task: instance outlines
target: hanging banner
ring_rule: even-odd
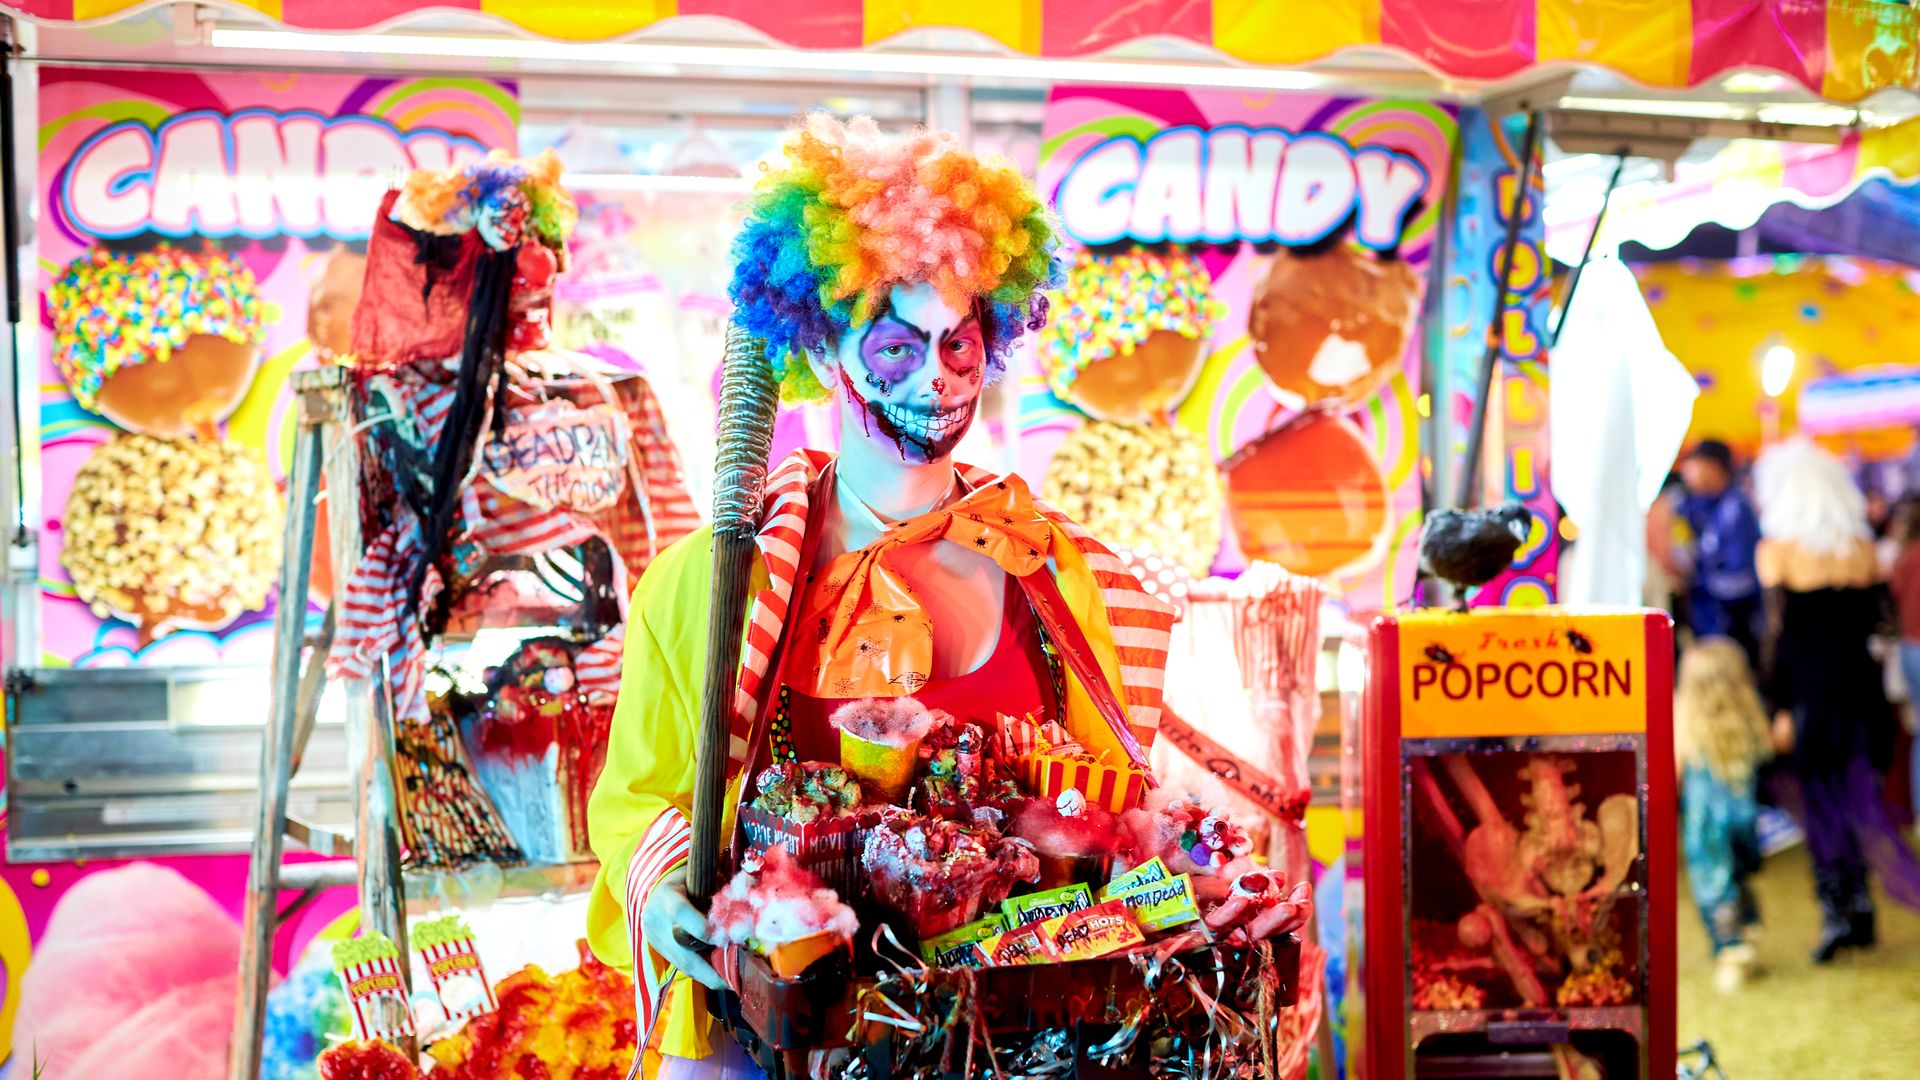
[[[1413,582],[1420,515],[1421,333],[1430,262],[1457,134],[1456,111],[1435,103],[1228,92],[1062,87],[1048,101],[1039,179],[1059,215],[1073,264],[1021,381],[1021,472],[1045,478],[1045,496],[1105,541],[1171,558],[1193,573],[1232,572],[1259,558],[1326,580],[1353,608],[1376,610],[1406,599]]]
[[[383,192],[414,168],[442,170],[515,145],[519,113],[514,84],[476,79],[372,79],[336,75],[49,69],[39,73],[40,450],[41,665],[82,667],[267,662],[283,525],[284,477],[293,434],[289,373],[342,351],[362,275],[364,244]],[[331,592],[330,570],[318,558],[312,595]]]
[[[1552,286],[1549,259],[1544,255],[1544,189],[1538,162],[1531,171],[1533,182],[1523,198],[1516,190],[1525,117],[1516,115],[1496,125],[1477,108],[1462,115],[1463,145],[1456,211],[1451,222],[1443,304],[1445,323],[1444,363],[1448,364],[1453,397],[1435,428],[1453,441],[1453,462],[1463,462],[1498,287],[1510,214],[1521,215],[1508,294],[1500,306],[1498,365],[1492,387],[1480,501],[1486,505],[1510,498],[1521,502],[1532,512],[1532,527],[1510,570],[1475,594],[1475,605],[1541,606],[1555,601],[1559,551],[1559,509],[1549,484],[1548,341]]]

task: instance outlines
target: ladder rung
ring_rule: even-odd
[[[329,860],[286,863],[281,866],[278,884],[283,889],[327,888],[354,885],[357,879],[355,862],[347,860]]]
[[[286,821],[286,837],[315,854],[345,857],[354,855],[352,836],[347,832],[315,825],[290,817]]]

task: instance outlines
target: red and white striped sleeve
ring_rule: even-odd
[[[635,966],[639,1028],[642,1033],[650,1032],[676,970],[646,944],[642,916],[651,893],[670,872],[686,862],[690,850],[691,826],[678,808],[669,806],[651,825],[636,848],[626,878],[628,923]]]

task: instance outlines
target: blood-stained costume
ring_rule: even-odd
[[[882,539],[854,550],[818,552],[843,477],[833,456],[801,450],[782,463],[767,483],[731,732],[731,786],[773,760],[819,757],[833,746],[818,730],[836,701],[942,692],[958,719],[991,725],[1010,695],[1022,698],[1094,755],[1142,769],[1158,721],[1172,607],[1146,593],[1110,550],[1030,495],[1020,479],[954,464],[951,495],[904,521],[876,522]],[[970,312],[983,355],[969,367],[943,353],[930,384],[942,397],[918,414],[908,409],[885,363],[895,353],[875,351],[858,382],[842,366],[832,382],[846,396],[842,440],[887,440],[904,460],[943,466],[973,413],[972,398],[955,420],[945,382],[999,373],[1014,339],[1045,320],[1040,289],[1056,279],[1053,232],[1037,195],[1012,166],[980,160],[931,132],[887,141],[868,124],[815,119],[787,147],[788,165],[763,177],[735,250],[736,323],[763,339],[787,399],[820,399],[829,392],[816,367],[831,347],[888,319],[906,290],[932,288],[948,312]],[[621,688],[606,765],[589,807],[592,842],[602,866],[589,903],[589,942],[607,963],[636,971],[650,1050],[665,1057],[704,1058],[713,1050],[712,1026],[697,988],[646,945],[639,918],[656,885],[686,859],[713,573],[711,531],[703,529],[660,556],[641,578],[630,607]],[[1005,577],[1003,617],[986,664],[942,680],[932,654],[949,598],[923,597],[904,572],[945,541],[990,561]],[[977,695],[978,710],[964,716],[953,702]]]

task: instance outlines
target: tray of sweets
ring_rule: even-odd
[[[957,985],[970,981],[989,1035],[1011,1035],[1051,1028],[1122,1023],[1151,996],[1187,994],[1183,986],[1148,987],[1146,975],[1126,954],[1118,954],[1084,960],[981,968],[925,968],[929,980]],[[730,1027],[747,1029],[745,1042],[777,1052],[822,1050],[855,1045],[855,1035],[875,1022],[860,1017],[862,992],[880,988],[881,976],[851,973],[845,961],[818,965],[799,978],[779,979],[766,958],[743,949],[738,955],[739,991],[726,1002]],[[1180,953],[1176,958],[1192,975],[1233,977],[1247,966],[1250,950],[1245,946],[1217,945]],[[1299,938],[1289,935],[1270,941],[1279,982],[1275,1005],[1290,1008],[1297,997],[1300,949]],[[1181,1002],[1161,1000],[1160,1007],[1178,1010]]]

